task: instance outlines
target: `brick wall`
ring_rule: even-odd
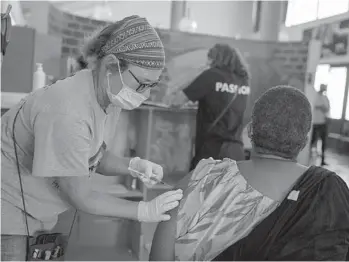
[[[289,43],[278,43],[275,47],[271,57],[274,61],[274,66],[281,67],[284,74],[290,76],[295,76],[304,82],[307,63],[308,49],[308,45],[305,43],[298,43],[293,42]]]
[[[62,38],[62,56],[66,56],[75,55],[79,54],[79,50],[85,38],[95,31],[107,25],[108,23],[104,21],[100,21],[82,17],[77,16],[61,11],[51,4],[49,8],[48,27],[48,34],[59,36]]]

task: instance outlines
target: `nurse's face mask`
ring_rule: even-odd
[[[149,98],[140,93],[135,90],[134,90],[124,83],[122,75],[120,70],[120,66],[118,64],[118,70],[122,84],[122,88],[117,95],[112,93],[110,85],[110,79],[111,71],[107,72],[107,82],[108,86],[107,93],[110,100],[112,104],[123,109],[128,110],[132,110],[139,107],[144,101],[148,99]]]

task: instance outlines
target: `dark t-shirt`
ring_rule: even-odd
[[[191,101],[199,101],[199,107],[197,115],[196,132],[196,152],[198,152],[205,141],[214,140],[221,143],[228,141],[240,143],[242,144],[243,117],[247,102],[247,98],[250,93],[250,89],[248,81],[230,73],[215,68],[211,68],[203,72],[200,76],[199,76],[183,91]],[[236,98],[224,115],[211,131],[207,135],[207,132],[211,125],[226,107],[233,98],[236,92],[239,92]]]

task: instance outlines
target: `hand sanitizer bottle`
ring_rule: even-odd
[[[46,75],[44,71],[41,63],[37,63],[37,69],[35,73],[34,72],[33,83],[33,91],[34,91],[45,86],[46,82]]]

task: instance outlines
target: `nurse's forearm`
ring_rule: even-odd
[[[78,208],[82,211],[89,214],[107,217],[112,217],[125,218],[133,220],[137,220],[138,206],[139,202],[130,201],[118,198],[111,195],[98,193],[98,192],[93,191],[88,194],[87,200],[86,198],[83,205]]]
[[[91,186],[91,182],[88,177],[62,177],[57,179],[58,181],[58,189],[62,198],[69,203],[76,209],[85,213],[107,217],[119,217],[137,220],[138,208],[139,202],[135,202],[122,199],[112,195],[100,192],[94,191]]]
[[[129,173],[128,169],[130,160],[132,159],[128,158],[122,157],[117,156],[108,150],[103,156],[101,160],[100,164],[97,169],[96,172],[105,176],[107,176],[128,175]]]

